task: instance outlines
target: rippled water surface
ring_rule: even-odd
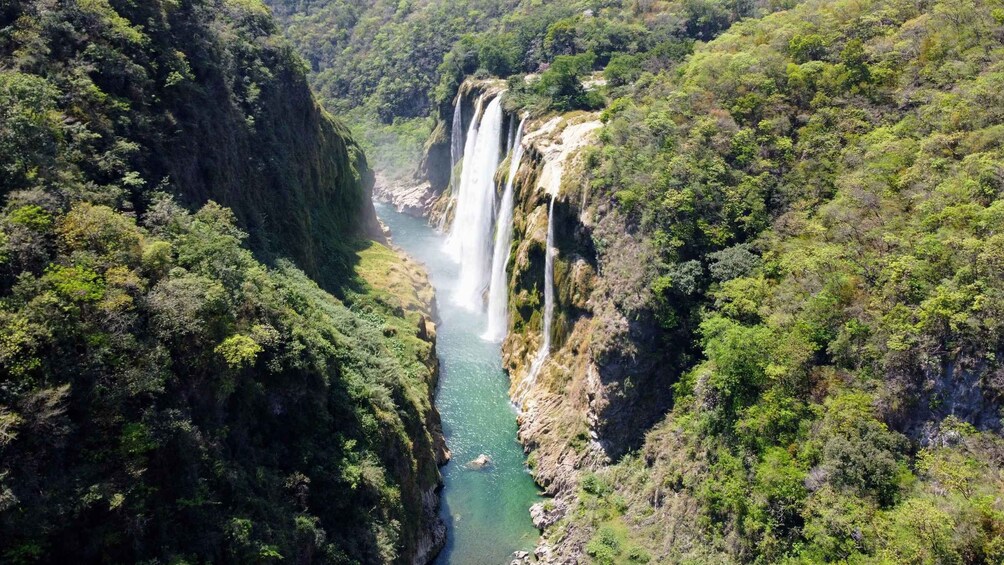
[[[452,295],[458,276],[458,266],[443,251],[444,239],[423,221],[396,212],[392,207],[377,204],[377,214],[391,230],[394,243],[426,266],[437,295],[439,318],[437,347],[442,371],[436,402],[442,416],[445,436],[454,458],[443,470],[445,482],[441,514],[449,527],[447,545],[436,563],[441,565],[508,564],[513,550],[531,550],[538,538],[529,517],[528,508],[538,497],[536,487],[526,470],[524,453],[516,438],[516,415],[508,399],[508,378],[502,369],[500,345],[481,339],[488,321],[485,313],[466,310],[453,304]],[[493,460],[493,465],[483,471],[467,469],[467,463],[484,453]]]

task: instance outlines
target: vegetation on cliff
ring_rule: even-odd
[[[582,90],[574,76],[602,70],[612,63],[611,75],[621,72],[625,78],[642,69],[656,70],[680,58],[692,39],[709,39],[738,19],[781,8],[792,2],[781,0],[746,2],[714,0],[624,2],[595,0],[440,0],[349,2],[340,1],[266,0],[279,18],[292,42],[311,65],[310,79],[323,104],[347,117],[378,170],[389,174],[410,175],[426,138],[436,125],[428,116],[449,116],[448,106],[465,76],[502,77],[544,72],[544,79],[532,93],[546,102],[557,95],[559,108],[570,99],[573,106],[598,104],[597,98],[575,97]]]
[[[584,549],[598,562],[618,562],[632,551],[662,560],[725,558],[737,561],[969,563],[1001,561],[1004,542],[999,422],[1002,285],[997,212],[1002,203],[1000,66],[1004,58],[1004,11],[996,2],[807,1],[792,10],[741,23],[697,51],[675,73],[645,74],[619,91],[604,113],[602,144],[591,154],[591,200],[610,221],[621,221],[640,234],[654,266],[642,281],[631,273],[605,275],[643,285],[622,289],[622,307],[659,320],[665,344],[682,376],[674,389],[675,407],[638,454],[586,481],[568,525],[596,532]],[[602,253],[618,253],[617,237],[597,243]]]
[[[306,85],[304,65],[277,31],[266,7],[256,0],[77,0],[62,2],[15,0],[0,5],[0,440],[0,562],[408,562],[429,548],[427,495],[438,483],[436,421],[430,398],[435,372],[423,299],[414,290],[417,275],[387,280],[374,272],[410,272],[392,251],[365,239],[374,222],[366,163],[344,129],[317,107]]]
[[[741,2],[690,0],[675,2],[512,2],[504,13],[472,14],[470,2],[405,2],[378,11],[388,29],[402,30],[441,10],[467,27],[442,23],[443,36],[429,44],[404,31],[365,45],[365,53],[392,53],[408,73],[383,73],[388,84],[365,100],[335,88],[330,96],[386,122],[440,112],[466,76],[510,78],[508,105],[538,114],[601,108],[604,123],[597,146],[586,152],[581,182],[600,281],[597,287],[625,322],[594,332],[589,348],[576,350],[602,365],[618,354],[651,356],[643,370],[655,372],[673,406],[635,454],[580,478],[576,506],[545,537],[563,551],[580,552],[601,563],[662,561],[991,563],[1004,558],[1000,423],[1000,313],[1004,291],[1000,255],[1002,62],[1004,58],[1004,6],[997,0]],[[303,37],[320,37],[321,11],[300,9],[309,16],[293,16]],[[624,387],[651,379],[636,373],[624,379]],[[589,447],[585,431],[576,449]]]

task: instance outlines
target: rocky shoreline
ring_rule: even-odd
[[[609,464],[611,457],[624,451],[624,426],[610,421],[627,422],[635,418],[653,419],[629,409],[637,391],[626,391],[617,377],[627,373],[625,349],[630,348],[630,325],[610,303],[609,287],[600,276],[587,213],[579,209],[587,185],[581,182],[582,149],[589,144],[599,127],[598,115],[579,113],[529,121],[524,140],[526,155],[517,173],[513,255],[510,276],[510,329],[503,345],[503,364],[511,378],[511,397],[521,385],[540,341],[539,292],[547,227],[547,206],[552,195],[558,198],[557,212],[561,235],[555,275],[558,304],[553,351],[538,380],[530,386],[518,418],[518,437],[530,459],[531,473],[549,498],[529,508],[533,523],[543,534],[533,554],[514,555],[513,563],[577,563],[583,557],[585,538],[555,528],[575,502],[582,473]],[[436,223],[448,208],[448,180],[421,172],[449,168],[436,141],[449,143],[440,126],[428,145],[417,182],[393,181],[378,175],[374,194],[377,199],[395,207],[398,211]],[[498,84],[470,81],[460,91],[471,104],[479,95],[498,88]],[[603,366],[595,361],[599,345],[613,362]],[[609,334],[606,341],[596,338],[601,334]]]
[[[391,205],[399,212],[416,217],[428,217],[438,196],[433,189],[429,181],[423,181],[419,182],[394,179],[382,174],[377,174],[373,190],[373,196],[377,201]]]
[[[434,403],[440,375],[440,364],[436,347],[437,339],[436,319],[437,307],[435,293],[424,266],[411,258],[393,243],[389,230],[381,224],[382,231],[387,242],[399,258],[401,267],[405,270],[413,291],[413,303],[401,305],[405,309],[419,309],[419,314],[414,336],[430,345],[420,361],[428,368],[428,401],[431,407],[426,413],[425,426],[431,437],[436,466],[441,467],[450,462],[451,454],[446,442],[439,412]],[[413,565],[424,565],[432,562],[442,550],[446,543],[447,531],[446,525],[440,516],[440,495],[443,485],[442,475],[437,472],[436,482],[422,493],[422,522],[427,526],[420,535],[416,552],[412,559]]]

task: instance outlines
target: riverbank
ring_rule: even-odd
[[[377,204],[378,214],[391,231],[393,243],[426,267],[437,296],[438,309],[437,348],[440,364],[440,377],[436,403],[442,419],[444,436],[453,455],[452,459],[442,470],[444,485],[441,495],[440,515],[448,527],[446,544],[436,563],[440,565],[456,565],[510,563],[515,551],[532,551],[539,537],[529,515],[529,507],[539,500],[538,489],[527,471],[524,451],[517,439],[516,414],[509,400],[509,379],[502,369],[500,345],[480,339],[487,325],[487,315],[454,306],[451,299],[459,268],[443,251],[444,238],[420,219],[399,213],[389,206]],[[473,464],[482,455],[487,455],[490,463],[483,465]]]

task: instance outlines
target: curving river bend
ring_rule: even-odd
[[[446,546],[436,561],[437,565],[491,565],[508,563],[515,550],[532,550],[538,537],[527,510],[538,499],[538,491],[526,468],[524,453],[516,438],[516,415],[508,396],[509,380],[502,369],[500,345],[482,339],[488,315],[455,306],[452,301],[453,291],[458,279],[459,267],[443,252],[444,238],[422,220],[398,213],[392,206],[376,203],[377,214],[391,230],[394,244],[425,265],[436,293],[438,305],[437,349],[441,364],[441,374],[436,403],[442,417],[444,433],[453,458],[443,470],[445,485],[442,494],[441,515],[449,528]],[[488,455],[494,462],[485,470],[472,470],[467,464],[482,454]]]

